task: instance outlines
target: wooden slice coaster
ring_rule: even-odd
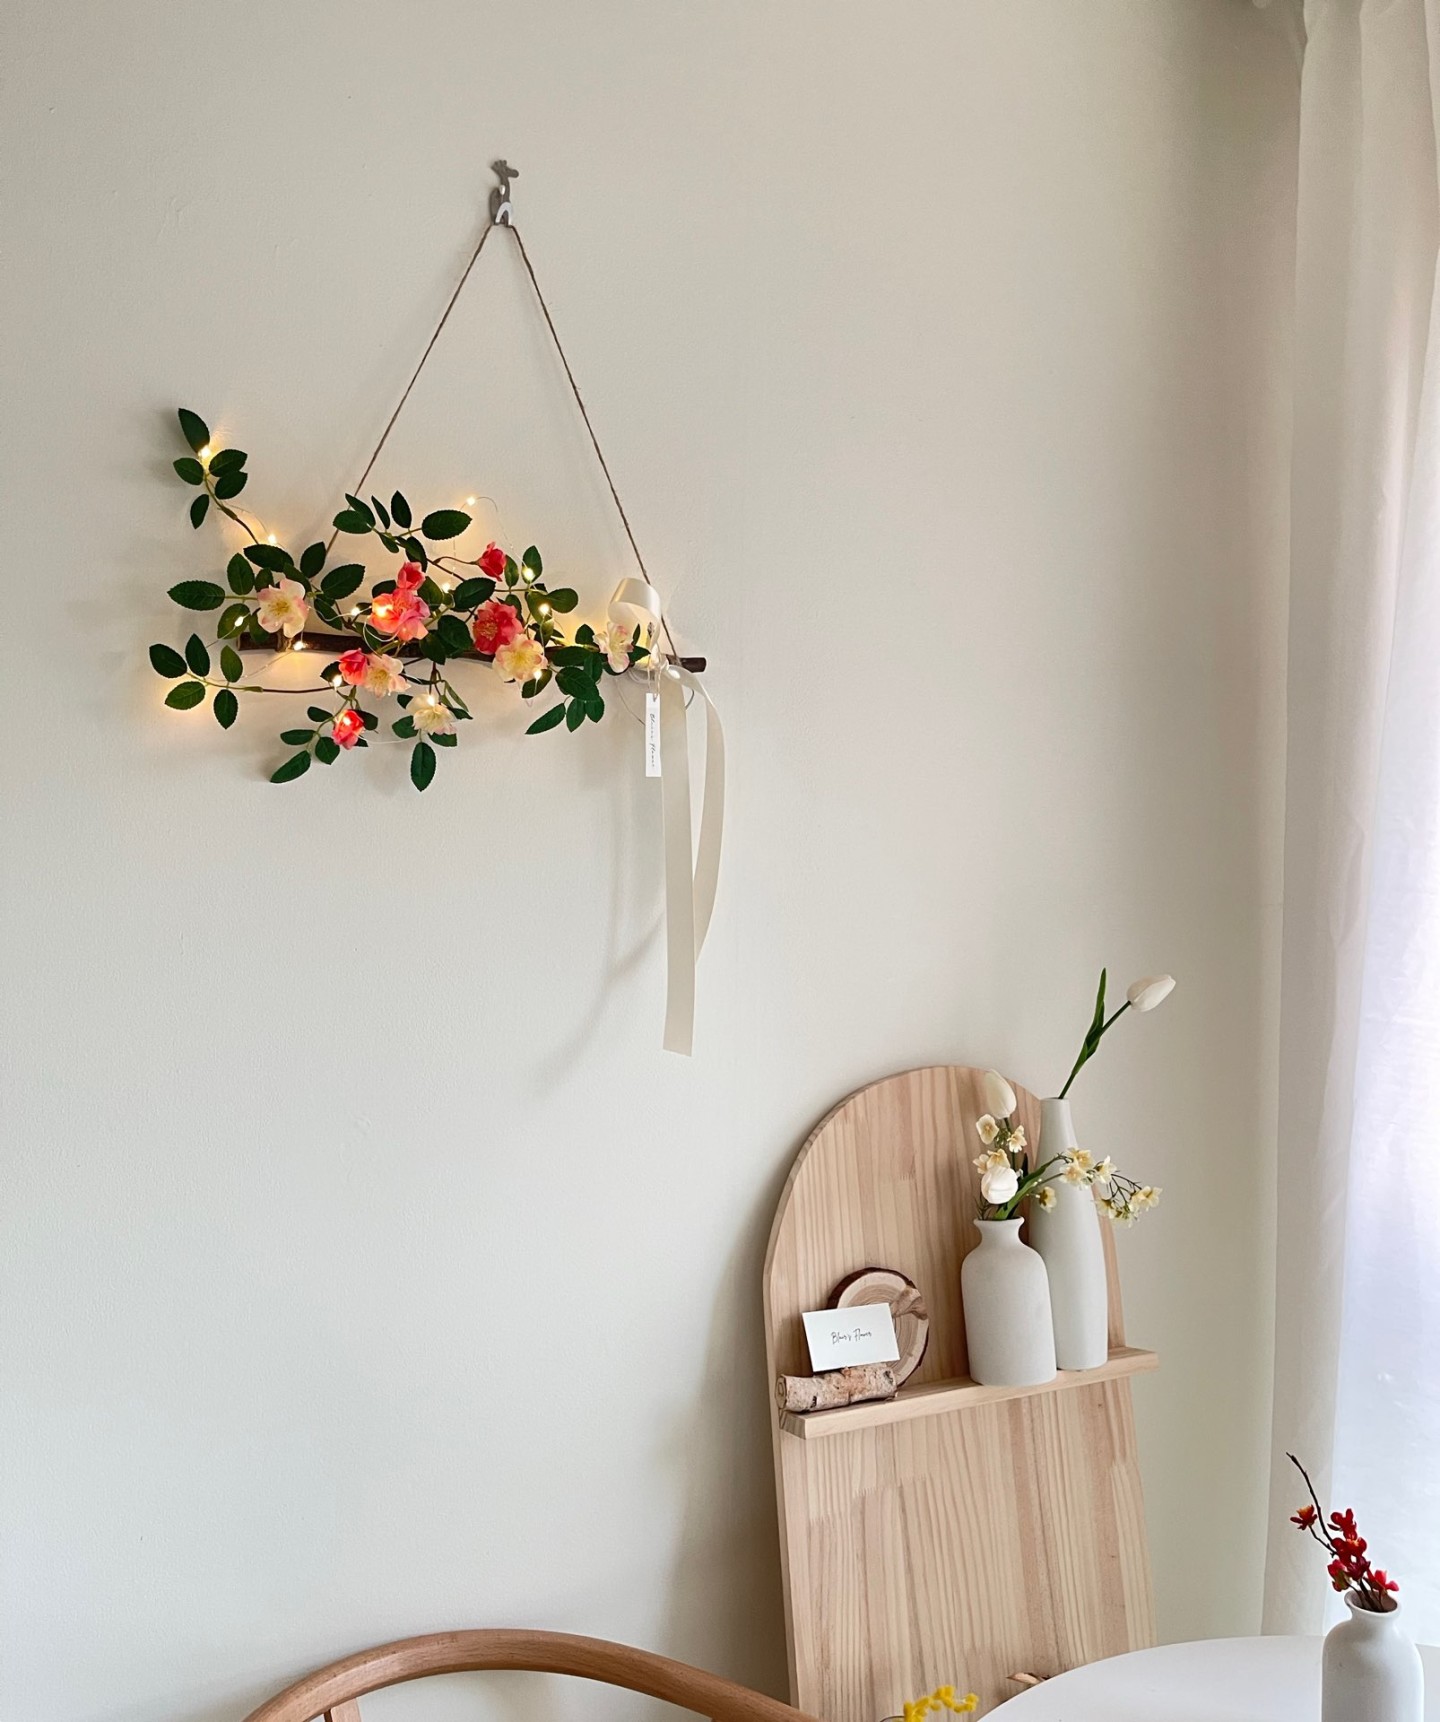
[[[884,1268],[867,1268],[849,1276],[838,1284],[831,1293],[830,1308],[846,1308],[887,1303],[892,1313],[901,1356],[893,1365],[897,1386],[903,1383],[922,1362],[928,1341],[929,1317],[923,1298],[915,1284],[901,1272]]]

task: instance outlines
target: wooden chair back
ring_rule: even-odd
[[[600,1639],[540,1631],[493,1629],[445,1632],[403,1639],[362,1651],[307,1674],[253,1711],[245,1722],[362,1722],[358,1700],[371,1692],[427,1676],[484,1670],[533,1671],[584,1678],[648,1695],[718,1722],[815,1722],[788,1705],[729,1680],[646,1651]]]

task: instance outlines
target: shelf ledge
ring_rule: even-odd
[[[1105,1364],[1088,1371],[1061,1371],[1050,1381],[1032,1386],[989,1386],[962,1377],[903,1389],[892,1399],[864,1402],[829,1410],[779,1414],[780,1427],[788,1434],[807,1440],[896,1423],[1129,1377],[1158,1367],[1159,1359],[1155,1352],[1131,1347],[1113,1347]]]

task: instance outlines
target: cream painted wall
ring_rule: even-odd
[[[1120,1035],[1075,1091],[1086,1136],[1166,1186],[1166,1206],[1122,1243],[1131,1330],[1166,1362],[1137,1392],[1163,1630],[1182,1636],[1256,1625],[1267,1443],[1267,1238],[1283,627],[1284,411],[1297,57],[1291,14],[1228,0],[660,4],[103,5],[12,0],[5,14],[3,496],[8,654],[3,1322],[3,1714],[7,1722],[227,1722],[304,1665],[387,1635],[463,1623],[533,1622],[650,1644],[778,1691],[784,1657],[757,1304],[762,1241],[787,1162],[817,1116],[866,1079],[929,1060],[993,1062],[1042,1091],[1064,1075],[1100,966],[1182,976],[1172,1005]],[[688,641],[709,654],[733,749],[732,821],[693,1062],[660,1054],[657,810],[633,723],[531,742],[499,693],[422,800],[393,752],[271,789],[273,714],[245,718],[236,737],[162,711],[143,648],[177,626],[163,588],[217,558],[184,524],[168,412],[183,400],[253,454],[250,499],[296,544],[314,537],[390,405],[469,245],[498,153],[519,163],[523,224],[644,545]],[[381,476],[437,499],[488,493],[511,542],[535,541],[598,602],[625,567],[622,544],[511,257],[489,256]],[[535,1690],[517,1679],[375,1705],[377,1718],[516,1713]],[[591,1716],[592,1693],[544,1697]]]

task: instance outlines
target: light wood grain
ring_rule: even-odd
[[[483,1670],[521,1670],[576,1676],[642,1693],[721,1722],[814,1722],[787,1705],[724,1678],[637,1648],[599,1639],[539,1631],[496,1629],[445,1632],[396,1641],[365,1650],[309,1673],[253,1711],[245,1722],[314,1722],[328,1713],[339,1722],[354,1722],[359,1712],[354,1700],[375,1690],[434,1675]]]
[[[362,1722],[361,1715],[358,1704],[352,1701],[345,1701],[333,1707],[325,1713],[326,1722]]]
[[[986,1403],[992,1403],[1125,1378],[1157,1368],[1159,1361],[1157,1353],[1126,1346],[1112,1349],[1106,1364],[1089,1371],[1060,1371],[1052,1381],[1037,1385],[1012,1387],[977,1384],[968,1378],[902,1389],[894,1398],[807,1412],[781,1411],[780,1424],[787,1434],[808,1440],[858,1429],[902,1422]]]
[[[978,1070],[938,1066],[887,1079],[850,1096],[819,1125],[795,1162],[777,1212],[763,1277],[770,1376],[805,1368],[801,1311],[822,1307],[837,1281],[880,1262],[915,1281],[930,1313],[929,1345],[922,1363],[896,1401],[806,1416],[846,1420],[819,1440],[772,1413],[793,1703],[832,1722],[875,1722],[941,1682],[975,1690],[987,1709],[1014,1692],[1008,1676],[1018,1668],[1043,1676],[1153,1642],[1149,1569],[1128,1376],[1141,1360],[1126,1346],[1112,1236],[1105,1230],[1114,1368],[1059,1379],[1032,1393],[956,1386],[968,1380],[959,1279],[960,1261],[976,1239],[975,1119],[985,1111]],[[1019,1117],[1032,1144],[1040,1141],[1040,1107],[1035,1097],[1017,1088]],[[927,1388],[952,1401],[910,1414]]]
[[[900,1353],[894,1367],[897,1383],[904,1384],[920,1365],[928,1344],[929,1320],[922,1295],[907,1277],[891,1269],[868,1269],[850,1277],[832,1292],[833,1308],[846,1308],[883,1303],[890,1307]]]

